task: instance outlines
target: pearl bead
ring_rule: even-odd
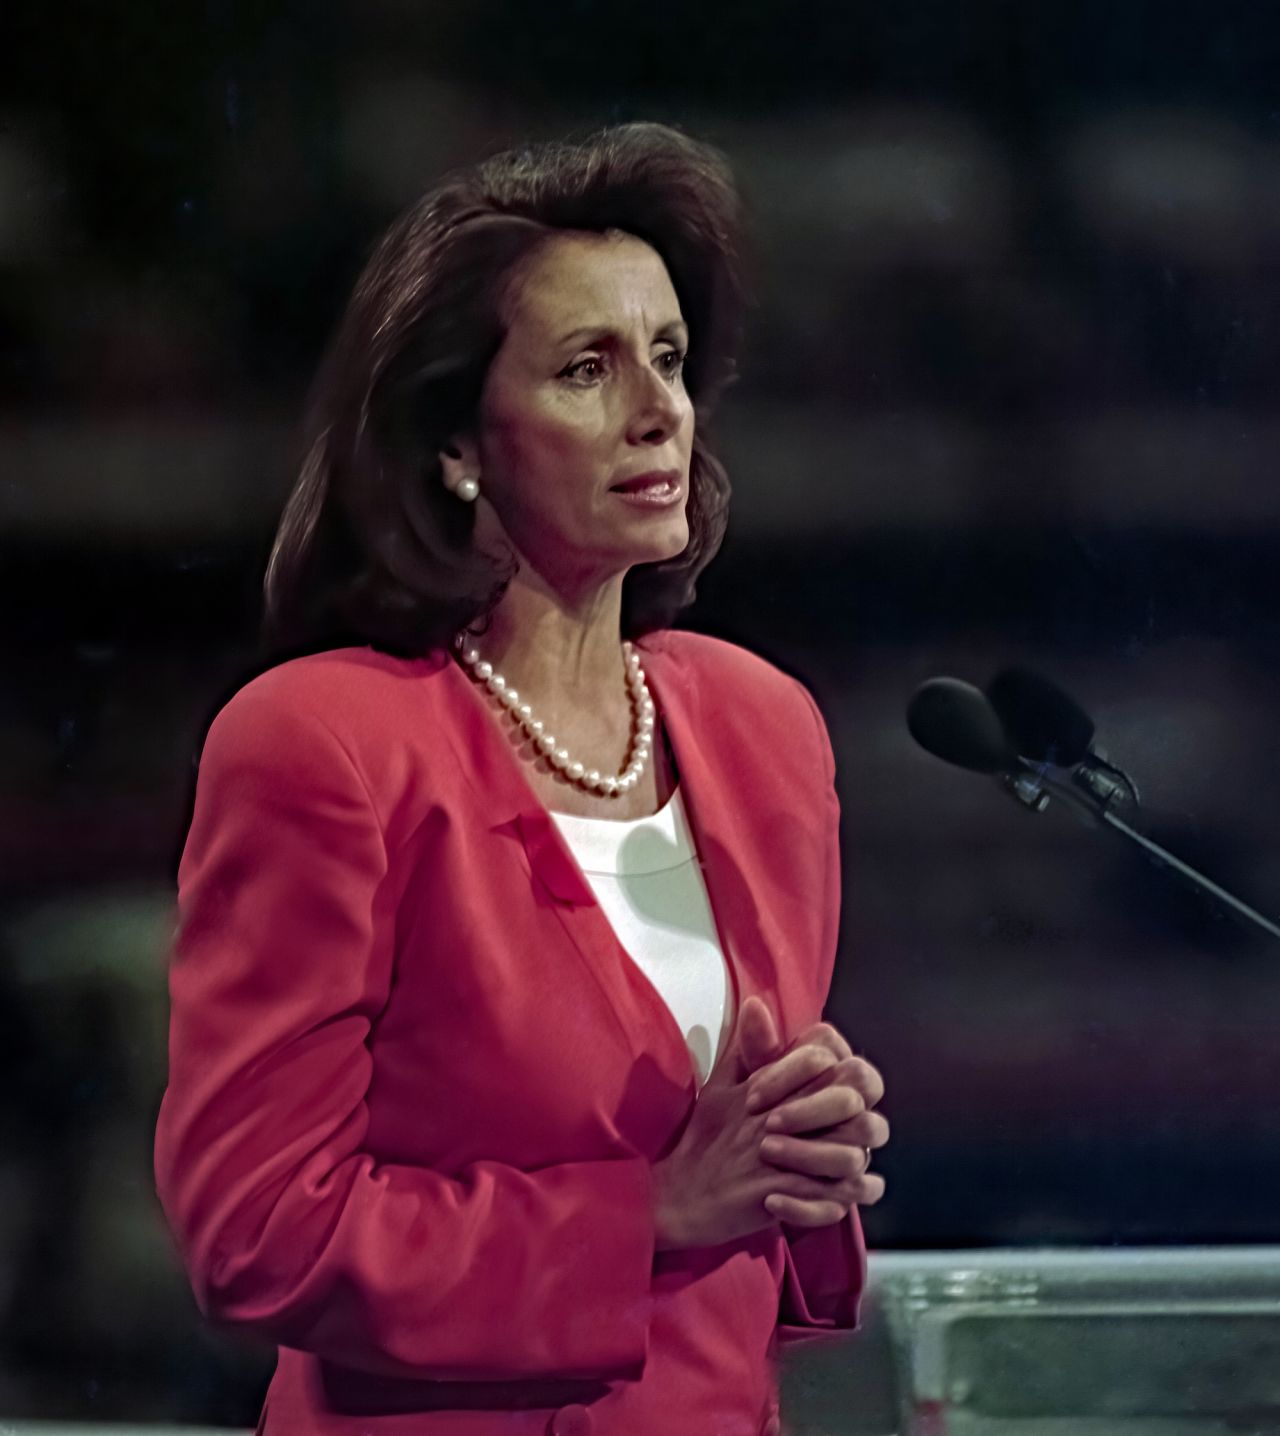
[[[477,648],[467,646],[466,634],[458,634],[453,641],[460,660],[471,672],[473,677],[510,712],[540,754],[569,780],[587,789],[612,797],[632,791],[641,780],[651,755],[655,722],[655,706],[649,692],[638,654],[629,641],[622,644],[627,687],[633,707],[633,733],[626,769],[617,776],[605,774],[578,761],[547,731],[543,722],[533,716],[533,709],[490,663],[482,659]]]

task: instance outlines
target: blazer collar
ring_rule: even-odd
[[[494,829],[515,835],[523,845],[533,876],[553,899],[574,906],[597,906],[597,900],[554,820],[524,775],[504,727],[495,724],[492,715],[477,711],[470,765],[494,815]],[[659,637],[637,642],[659,715],[676,758],[680,787],[696,840],[701,831],[703,810],[712,815],[721,807],[705,790],[716,786],[716,775],[703,767],[697,737],[698,693],[688,666],[668,650]],[[489,703],[471,679],[454,664],[455,674],[468,688],[479,710]]]
[[[741,798],[740,754],[715,739],[718,728],[715,697],[700,687],[692,663],[660,632],[637,641],[662,723],[675,756],[680,788],[701,863],[711,905],[725,954],[753,972],[752,988],[770,983],[775,961],[753,893],[749,856],[735,827],[735,797]],[[474,722],[466,725],[470,743],[465,765],[492,819],[491,827],[521,843],[534,880],[551,900],[571,908],[598,907],[596,897],[553,819],[525,777],[505,727],[495,722],[486,697],[457,664],[449,660],[455,682],[465,691],[460,700],[473,706]]]
[[[739,1004],[749,993],[772,989],[776,982],[777,941],[770,922],[758,905],[753,856],[758,847],[748,836],[752,796],[749,768],[744,768],[741,744],[729,731],[722,708],[727,698],[700,682],[694,665],[662,632],[637,642],[675,758],[679,782],[723,950],[735,975]]]
[[[596,898],[545,806],[529,783],[515,754],[507,726],[496,722],[487,698],[456,662],[446,656],[444,663],[471,720],[465,724],[466,750],[461,767],[475,785],[484,808],[493,815],[492,828],[519,838],[535,877],[556,901],[582,906],[596,906]],[[702,706],[695,677],[687,662],[664,641],[666,635],[658,634],[637,640],[660,718],[676,758],[681,791],[695,837],[714,836],[718,844],[727,841],[723,788],[726,780],[700,731]]]
[[[767,846],[754,815],[751,758],[726,719],[723,698],[700,683],[694,663],[663,633],[638,641],[654,698],[677,764],[680,786],[722,950],[733,982],[735,1014],[750,994],[765,996],[785,1032],[792,1003],[781,980],[786,938],[760,901],[768,885],[760,865],[767,860]],[[553,819],[527,780],[505,725],[496,723],[485,696],[453,659],[446,660],[462,711],[471,717],[461,725],[466,751],[459,754],[467,780],[476,786],[478,808],[490,814],[490,828],[522,846],[536,889],[559,910],[576,944],[617,943],[591,888]],[[619,1010],[623,1002],[622,966],[587,962]],[[697,1086],[687,1048],[672,1019],[668,1023],[688,1083]],[[573,913],[593,910],[584,927],[572,921]]]
[[[493,818],[492,830],[510,835],[522,844],[534,879],[556,902],[583,907],[598,906],[596,897],[552,817],[524,775],[505,726],[496,723],[487,699],[470,677],[450,658],[445,661],[473,720],[466,725],[468,748],[463,764]],[[697,735],[697,690],[687,666],[656,637],[637,641],[660,718],[676,756],[681,791],[696,840],[700,836],[705,811],[715,828],[715,814],[721,806],[715,799],[716,775],[703,767]]]

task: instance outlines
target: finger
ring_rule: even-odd
[[[825,1200],[811,1201],[776,1193],[764,1198],[764,1207],[775,1219],[793,1226],[814,1228],[835,1225],[847,1215],[848,1208],[837,1202]]]
[[[869,1156],[865,1147],[801,1137],[772,1135],[763,1139],[758,1148],[762,1159],[773,1166],[815,1177],[852,1181],[861,1177],[869,1166]]]
[[[802,1140],[812,1140],[816,1138],[858,1147],[880,1148],[887,1144],[890,1134],[890,1124],[881,1112],[865,1112],[833,1126],[807,1135]]]
[[[877,1070],[862,1058],[851,1056],[840,1061],[823,1075],[821,1086],[845,1085],[852,1088],[860,1094],[866,1107],[874,1107],[884,1095],[884,1084]]]
[[[858,1184],[858,1195],[853,1202],[842,1201],[836,1197],[814,1196],[803,1196],[787,1192],[773,1192],[764,1198],[763,1206],[776,1220],[800,1227],[819,1227],[832,1225],[842,1220],[853,1205],[870,1206],[881,1200],[885,1191],[884,1178],[875,1173],[867,1173]]]
[[[765,1059],[765,1054],[778,1055],[782,1046],[775,1021],[767,1005],[757,994],[752,994],[744,1000],[735,1018],[727,1041],[722,1043],[706,1085],[716,1087],[736,1085],[746,1079]]]
[[[767,1110],[789,1096],[799,1096],[803,1086],[808,1085],[815,1091],[831,1086],[842,1085],[850,1087],[861,1095],[865,1106],[871,1107],[883,1097],[884,1085],[876,1069],[859,1057],[847,1058],[833,1064],[822,1065],[821,1056],[811,1059],[815,1072],[808,1084],[794,1082],[790,1075],[792,1069],[785,1065],[795,1058],[798,1062],[800,1052],[822,1054],[828,1052],[827,1048],[808,1046],[798,1049],[758,1072],[750,1081],[751,1093],[747,1099],[746,1110],[751,1113]]]
[[[777,1195],[800,1201],[838,1203],[846,1210],[855,1205],[870,1205],[884,1193],[884,1178],[876,1171],[867,1171],[858,1177],[849,1179],[832,1179],[811,1177],[797,1173],[780,1171],[774,1174],[770,1190]]]
[[[778,1106],[770,1113],[765,1123],[765,1131],[790,1133],[808,1132],[842,1123],[860,1115],[865,1110],[862,1096],[851,1088],[843,1086],[831,1086],[811,1095],[799,1097]]]
[[[850,1056],[840,1061],[831,1071],[827,1080],[829,1084],[842,1084],[852,1087],[861,1094],[867,1107],[874,1107],[884,1096],[884,1083],[878,1071],[864,1059],[856,1056]]]
[[[809,1044],[826,1047],[839,1059],[843,1060],[853,1055],[853,1051],[846,1039],[831,1023],[820,1022],[807,1029],[798,1036],[794,1045]]]
[[[834,1053],[842,1062],[854,1057],[862,1073],[856,1084],[868,1098],[868,1105],[874,1105],[884,1096],[884,1084],[880,1072],[866,1058],[856,1057],[847,1039],[831,1023],[821,1022],[807,1029],[798,1036],[792,1046],[806,1044],[820,1046]]]
[[[865,1194],[859,1198],[857,1204],[861,1206],[875,1205],[883,1196],[886,1188],[884,1176],[874,1172],[869,1172],[861,1179]]]
[[[795,1173],[779,1171],[775,1175],[771,1187],[772,1193],[805,1202],[831,1202],[841,1205],[846,1211],[855,1205],[870,1204],[879,1199],[884,1189],[883,1179],[876,1172],[867,1172],[857,1178],[836,1180],[810,1177]]]
[[[783,1046],[773,1014],[759,995],[753,993],[745,1001],[739,1014],[736,1039],[741,1076],[746,1077],[761,1067],[783,1055]]]
[[[882,1099],[885,1092],[885,1084],[879,1071],[864,1058],[854,1057],[850,1066],[853,1084],[863,1096],[868,1107],[875,1107]]]
[[[837,1059],[825,1048],[808,1045],[797,1048],[753,1074],[748,1080],[749,1091],[746,1101],[746,1110],[750,1113],[765,1111],[799,1090],[818,1077],[833,1070],[838,1064]]]

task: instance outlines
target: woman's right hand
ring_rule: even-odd
[[[771,1013],[760,998],[752,994],[744,1003],[732,1036],[694,1102],[690,1118],[674,1149],[655,1164],[657,1250],[665,1250],[721,1244],[750,1234],[777,1221],[762,1203],[774,1192],[801,1200],[807,1218],[800,1225],[823,1226],[842,1220],[861,1193],[863,1167],[852,1153],[847,1175],[818,1178],[769,1165],[759,1154],[770,1109],[748,1112],[749,1075],[781,1047]],[[835,1065],[838,1059],[830,1052],[806,1043],[776,1061],[776,1079],[790,1094]]]

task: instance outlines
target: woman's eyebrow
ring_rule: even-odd
[[[619,338],[619,332],[606,324],[592,326],[583,326],[562,336],[555,341],[557,346],[575,344],[587,338],[596,340],[605,339],[613,340]],[[655,339],[668,338],[678,334],[687,340],[688,331],[687,324],[681,319],[670,319],[658,327],[654,335]]]

